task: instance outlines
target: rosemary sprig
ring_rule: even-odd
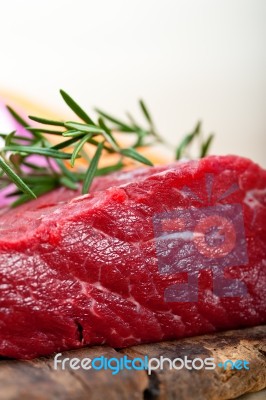
[[[82,194],[88,193],[94,177],[116,171],[124,167],[124,158],[128,158],[141,163],[151,166],[152,162],[138,152],[137,149],[144,146],[149,146],[157,142],[169,145],[158,132],[151,114],[143,100],[139,100],[139,106],[147,126],[140,125],[131,114],[127,113],[127,123],[99,109],[95,109],[98,116],[97,121],[90,117],[76,101],[61,89],[61,95],[66,104],[74,113],[78,117],[78,121],[59,121],[33,116],[28,116],[31,120],[38,123],[38,127],[30,126],[16,111],[9,107],[9,111],[15,120],[27,131],[27,135],[18,135],[14,132],[0,135],[5,141],[5,145],[0,151],[0,189],[7,186],[12,182],[18,188],[8,196],[19,195],[13,206],[19,205],[28,200],[54,189],[59,186],[65,186],[73,190],[78,189],[78,184],[82,182]],[[204,157],[207,153],[213,139],[213,134],[203,141],[201,130],[201,126],[199,122],[193,131],[184,137],[176,150],[176,158],[179,159],[187,154],[187,150],[196,137],[200,138],[200,157]],[[135,139],[132,146],[125,148],[121,147],[116,139],[115,132],[134,135]],[[103,168],[99,168],[99,162],[103,153],[110,153],[119,155],[119,161],[114,164]],[[73,170],[67,167],[64,160],[70,160],[70,166],[74,167],[76,161],[81,155],[88,164],[86,170]],[[96,148],[94,155],[90,159],[84,150],[84,146],[88,143]],[[53,145],[47,140],[46,135],[55,135],[63,138],[60,143]],[[46,167],[40,166],[38,162],[33,162],[31,156],[43,157],[46,162]]]
[[[201,122],[198,122],[195,127],[193,131],[184,137],[179,145],[176,150],[176,158],[177,160],[181,159],[184,154],[185,150],[187,150],[188,146],[192,143],[195,138],[196,137],[200,134],[201,128]]]
[[[86,123],[91,125],[95,125],[93,121],[81,107],[64,91],[62,90],[60,90],[60,92],[63,98],[66,103],[74,112],[78,117]]]
[[[36,198],[36,195],[32,191],[18,175],[12,169],[7,162],[6,163],[2,157],[0,157],[0,167],[6,174],[15,185],[23,192],[33,198]]]
[[[71,154],[65,153],[51,148],[47,148],[32,146],[24,146],[8,145],[10,146],[6,146],[1,150],[5,152],[10,151],[16,154],[17,153],[21,155],[29,154],[42,155],[48,157],[62,159],[69,159],[71,158]]]
[[[202,143],[200,155],[201,158],[205,157],[208,153],[209,149],[214,138],[214,134],[210,134],[206,141]]]
[[[214,137],[214,135],[210,134],[206,140],[207,141],[204,141],[202,132],[201,127],[201,122],[199,121],[196,125],[193,131],[185,136],[179,145],[176,150],[176,160],[178,160],[185,156],[189,156],[188,151],[190,146],[194,140],[198,138],[200,142],[199,145],[199,157],[202,158],[206,156],[210,147],[211,144]]]
[[[146,145],[146,139],[151,136],[157,142],[162,143],[167,146],[169,145],[158,133],[155,127],[155,125],[150,113],[146,105],[143,100],[139,100],[140,109],[149,127],[146,128],[140,125],[136,120],[129,112],[127,115],[129,122],[124,122],[113,116],[105,112],[98,108],[94,109],[103,119],[108,121],[112,123],[112,130],[123,133],[133,133],[137,135],[137,139],[132,147],[134,148],[141,147]]]
[[[84,182],[82,190],[82,194],[84,194],[88,193],[90,187],[92,182],[93,178],[95,175],[99,161],[103,148],[103,142],[99,143],[96,151],[92,159],[89,167],[85,175]]]

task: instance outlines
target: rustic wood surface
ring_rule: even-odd
[[[166,365],[163,371],[154,371],[149,377],[146,371],[123,370],[116,375],[112,375],[111,371],[79,370],[54,370],[53,363],[53,357],[36,359],[31,361],[0,360],[0,400],[80,400],[87,399],[98,400],[129,399],[162,400],[166,399],[191,400],[219,400],[232,399],[246,393],[259,391],[266,387],[266,325],[247,329],[225,332],[217,334],[139,346],[118,350],[108,347],[92,347],[63,353],[63,357],[93,358],[101,356],[121,358],[126,354],[129,357],[142,357],[146,355],[150,357],[157,357],[164,356],[172,359],[187,356],[192,359],[197,358],[213,357],[218,361],[244,359],[250,361],[250,370],[225,370],[218,368],[211,370],[169,370]]]

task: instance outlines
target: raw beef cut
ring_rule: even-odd
[[[81,196],[77,193],[61,188],[3,214],[0,218],[0,356],[26,359],[88,345],[107,344],[116,348],[145,343],[196,335],[266,323],[266,171],[247,159],[234,156],[211,156],[201,160],[178,162],[170,165],[118,173],[95,179],[91,194]]]

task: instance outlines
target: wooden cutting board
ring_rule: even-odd
[[[146,371],[124,370],[113,376],[111,371],[81,370],[54,370],[53,358],[41,358],[30,361],[0,360],[0,400],[81,400],[85,399],[96,400],[122,400],[126,399],[163,400],[167,399],[190,400],[222,400],[235,398],[245,393],[259,391],[266,387],[266,325],[253,328],[224,332],[218,334],[208,335],[174,341],[169,341],[152,344],[135,346],[119,350],[105,346],[104,347],[96,346],[63,353],[63,357],[93,358],[103,355],[109,358],[114,357],[119,358],[125,355],[129,357],[167,357],[171,359],[188,357],[189,359],[211,357],[218,361],[244,359],[250,362],[250,370],[225,370],[217,367],[213,370],[169,370],[166,365],[163,371],[154,371],[149,377]]]

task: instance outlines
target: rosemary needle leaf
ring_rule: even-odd
[[[70,146],[79,140],[79,138],[78,137],[74,137],[70,139],[57,144],[57,145],[52,146],[51,148],[57,150],[58,150],[69,147]]]
[[[22,194],[18,199],[11,204],[11,207],[14,208],[29,201],[30,199],[31,201],[31,197],[30,196],[26,194]],[[16,195],[16,193],[12,194],[15,195]]]
[[[5,198],[6,197],[7,198],[19,195],[21,195],[21,190],[17,189],[19,190],[16,190],[10,193],[6,194]]]
[[[62,172],[63,176],[65,176],[69,178],[72,182],[77,182],[79,180],[77,174],[71,171],[67,168],[62,160],[57,159],[55,161]]]
[[[50,148],[42,148],[26,146],[17,146],[11,145],[13,146],[7,146],[3,148],[3,151],[9,151],[21,153],[30,154],[36,154],[54,158],[63,159],[69,159],[71,158],[71,154],[61,152],[57,150]]]
[[[95,125],[93,121],[81,107],[64,91],[61,88],[60,93],[66,103],[78,117],[88,124]]]
[[[27,130],[33,132],[40,132],[48,134],[58,135],[61,136],[63,132],[59,131],[53,130],[48,129],[40,128],[27,127]]]
[[[23,165],[28,167],[29,168],[30,168],[37,171],[45,171],[46,169],[46,167],[41,167],[33,163],[29,162],[25,160],[23,160]]]
[[[101,110],[96,108],[95,110],[99,115],[108,120],[114,123],[118,126],[117,129],[118,130],[120,130],[124,132],[133,132],[136,130],[123,122],[102,111]]]
[[[119,152],[123,155],[127,157],[131,158],[140,162],[147,165],[152,166],[153,166],[152,162],[140,154],[132,148],[126,148],[128,149],[123,149]]]
[[[111,129],[108,128],[104,121],[100,116],[98,119],[98,123],[101,128],[106,132],[109,134],[111,134]]]
[[[29,130],[28,128],[28,124],[14,109],[9,106],[6,106],[7,109],[15,120],[22,126],[27,130]],[[36,131],[32,132],[32,135],[39,138],[42,136],[40,134],[37,129]]]
[[[198,121],[195,127],[193,132],[194,132],[195,135],[199,134],[201,130],[201,121]]]
[[[100,168],[98,168],[95,174],[95,176],[100,176],[108,174],[112,172],[114,172],[120,170],[125,166],[123,164],[120,160],[118,163],[111,166]]]
[[[104,132],[103,129],[100,128],[94,125],[85,124],[68,121],[64,124],[66,128],[74,129],[85,133],[96,133],[101,134]],[[67,136],[66,132],[63,136]]]
[[[131,124],[136,128],[140,129],[139,125],[138,124],[132,115],[128,112],[126,112],[126,114]]]
[[[210,146],[214,138],[214,134],[210,134],[206,141],[203,144],[201,148],[200,158],[201,158],[205,157],[208,153]]]
[[[15,139],[22,140],[30,142],[32,142],[32,138],[22,136],[18,135],[15,135]],[[9,134],[0,133],[0,137],[3,137],[1,138],[6,139]]]
[[[99,117],[98,122],[99,126],[104,130],[103,135],[107,141],[108,141],[115,151],[119,152],[120,151],[119,146],[117,142],[112,134],[112,132],[106,125],[104,121],[101,117]]]
[[[116,152],[120,152],[120,149],[116,141],[112,135],[113,134],[109,134],[105,132],[104,131],[103,135],[105,139],[106,139]]]
[[[0,159],[0,168],[3,170],[13,183],[15,183],[18,188],[23,192],[32,198],[36,198],[36,196],[32,191],[23,181],[10,167],[2,158],[1,156]]]
[[[90,165],[85,175],[82,191],[82,194],[87,194],[91,185],[93,179],[97,170],[97,168],[102,151],[103,147],[103,142],[100,142],[98,145],[97,149],[90,163]]]
[[[61,185],[73,190],[77,190],[77,186],[72,180],[65,176],[64,176],[60,178],[59,181]]]
[[[114,153],[115,151],[109,146],[104,145],[103,148],[109,153]],[[90,139],[89,142],[90,143],[96,146],[98,146],[98,144],[99,142],[93,139]]]
[[[194,134],[190,134],[186,136],[185,136],[176,150],[176,160],[178,160],[182,158],[183,153],[185,149],[193,139],[194,138]]]
[[[63,133],[63,137],[77,137],[85,135],[83,134],[85,133],[74,129],[70,129],[72,130],[68,130]]]
[[[183,138],[180,144],[176,150],[176,160],[178,160],[182,157],[185,150],[194,139],[196,136],[200,134],[201,126],[201,122],[199,121],[196,126],[192,133],[189,134]]]
[[[70,163],[73,168],[76,159],[78,155],[78,154],[86,142],[92,137],[93,133],[88,133],[90,134],[85,135],[75,146],[72,154]]]
[[[34,121],[39,123],[48,125],[59,126],[64,127],[64,123],[60,121],[51,120],[38,117],[34,116],[29,116],[29,120],[30,119]]]
[[[34,187],[34,191],[36,195],[36,196],[34,197],[39,196],[52,190],[56,187],[56,183],[54,182],[55,183],[45,185],[41,185],[37,186]],[[12,208],[13,208],[26,202],[30,200],[30,198],[28,194],[22,194],[16,201],[11,204]]]
[[[27,184],[32,185],[36,183],[40,185],[40,184],[44,184],[53,183],[55,179],[55,177],[51,175],[29,175],[23,177],[23,181]]]
[[[143,100],[139,100],[140,107],[149,124],[151,125],[149,126],[153,126],[153,122],[150,114]]]
[[[12,139],[13,139],[16,132],[17,131],[14,131],[12,132],[6,136],[5,141],[5,145],[8,146],[11,144],[12,144]]]
[[[16,121],[22,126],[26,128],[28,125],[28,124],[21,116],[17,114],[15,110],[9,106],[6,106],[7,109]]]
[[[144,141],[145,137],[147,136],[147,132],[142,130],[137,130],[138,136],[137,135],[137,139],[136,141],[132,147],[134,148],[142,146],[145,146]]]

